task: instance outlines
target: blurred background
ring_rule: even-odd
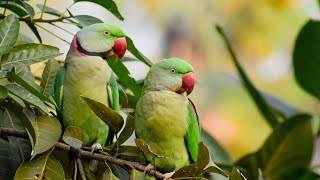
[[[254,83],[260,89],[279,98],[285,102],[301,109],[312,112],[319,108],[317,101],[301,89],[294,80],[292,68],[291,56],[296,35],[309,17],[320,18],[319,7],[316,0],[198,0],[115,0],[125,20],[121,21],[117,19],[106,10],[92,3],[78,3],[70,8],[73,15],[82,14],[88,14],[99,18],[105,22],[115,24],[122,28],[133,40],[136,46],[140,51],[154,62],[163,58],[178,57],[185,59],[194,66],[196,77],[196,87],[190,97],[196,105],[201,121],[202,127],[215,137],[230,154],[234,160],[259,148],[271,130],[260,114],[238,79],[234,67],[221,39],[216,32],[214,27],[217,22],[224,27],[230,38],[236,52],[241,62]],[[64,59],[70,45],[45,31],[38,29],[45,37],[43,43],[57,46],[65,54],[59,58]],[[70,30],[71,34],[49,25],[43,24],[44,28],[53,32],[69,42],[78,29],[64,24],[58,24]],[[144,78],[149,68],[141,63],[126,63],[132,75],[138,80]],[[62,12],[74,2],[70,0],[47,1],[48,6],[53,7]],[[28,28],[23,28],[25,35],[36,42],[35,37]],[[41,74],[43,66],[42,64],[31,67],[35,73]],[[44,2],[38,0],[29,0],[33,7]]]

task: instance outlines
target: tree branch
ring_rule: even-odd
[[[101,161],[104,161],[122,166],[129,165],[133,167],[137,170],[144,172],[146,168],[147,167],[137,162],[133,162],[116,158],[112,156],[107,156],[102,154],[94,153],[93,153],[72,147],[66,144],[59,142],[55,143],[55,147],[64,151],[74,153],[77,157],[87,159],[93,159]],[[27,132],[25,131],[9,128],[0,127],[0,135],[4,135],[11,136],[20,137],[24,138],[29,139]],[[161,173],[154,170],[151,170],[149,173],[158,179],[163,179],[164,175]],[[173,180],[171,177],[169,180]]]
[[[82,180],[86,180],[86,178],[83,167],[82,162],[80,158],[76,158],[77,166],[79,170],[80,175]]]
[[[35,23],[35,22],[42,23],[58,22],[61,22],[66,19],[70,18],[72,17],[61,16],[61,17],[53,19],[44,19],[40,18],[36,19],[32,19],[29,17],[19,17],[18,19],[21,21]],[[6,16],[2,14],[0,15],[0,19],[4,19]]]

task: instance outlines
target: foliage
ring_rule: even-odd
[[[61,55],[58,48],[50,45],[31,43],[27,43],[22,40],[18,40],[21,23],[26,23],[41,44],[43,36],[39,33],[38,28],[51,32],[40,25],[42,23],[58,26],[55,22],[70,24],[80,28],[102,21],[95,17],[87,15],[80,15],[74,16],[68,8],[63,14],[45,4],[38,4],[39,13],[25,1],[17,0],[13,1],[0,1],[0,7],[6,12],[1,16],[0,29],[0,127],[27,131],[28,138],[0,135],[0,177],[7,179],[31,178],[42,179],[79,179],[82,172],[76,157],[55,147],[58,142],[70,145],[73,149],[91,150],[83,146],[83,137],[82,130],[77,127],[62,128],[58,107],[54,100],[53,89],[54,83],[60,67],[55,57]],[[217,26],[218,31],[225,43],[245,87],[263,116],[273,129],[273,131],[259,150],[242,158],[237,162],[233,162],[227,152],[219,145],[217,141],[203,130],[200,135],[204,143],[199,143],[198,162],[182,168],[174,173],[173,178],[183,179],[187,177],[208,178],[212,174],[218,174],[231,180],[256,179],[319,179],[320,175],[310,166],[320,121],[310,113],[301,111],[256,88],[244,70],[234,52],[222,27]],[[88,105],[109,127],[117,138],[99,153],[109,156],[146,165],[147,163],[141,151],[148,153],[154,158],[166,158],[153,152],[142,140],[136,139],[136,146],[122,145],[134,132],[133,126],[134,118],[129,112],[126,120],[117,112],[102,104],[86,97],[82,97]],[[319,66],[320,54],[317,50],[319,41],[320,21],[310,20],[302,29],[297,39],[293,54],[293,64],[297,81],[306,91],[318,98],[320,97],[320,91],[316,79],[319,75]],[[124,57],[122,62],[113,60],[107,61],[117,76],[117,82],[120,86],[119,91],[122,108],[134,108],[141,94],[141,84],[131,77],[129,72],[125,65],[125,60],[139,61],[151,67],[153,63],[137,49],[130,37],[126,36],[128,50],[132,53],[135,58]],[[95,174],[87,170],[86,164],[83,164],[87,179],[146,179],[141,170],[129,165],[103,162],[99,162],[98,170]],[[74,4],[86,1],[96,4],[104,8],[120,20],[124,20],[115,2],[111,0],[74,0]],[[36,83],[29,66],[36,63],[47,61],[40,82]],[[45,19],[45,15],[50,15],[54,19]],[[57,112],[53,110],[56,106]],[[9,14],[9,10],[14,14]]]

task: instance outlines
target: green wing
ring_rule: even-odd
[[[200,141],[200,125],[196,109],[193,103],[189,98],[188,113],[188,117],[189,125],[187,133],[185,137],[185,141],[189,154],[189,155],[191,162],[192,163],[197,161],[198,151],[198,144]]]
[[[107,87],[108,85],[108,92],[109,104],[110,108],[111,108],[116,111],[118,112],[120,108],[119,105],[119,95],[118,86],[114,73],[112,73],[112,74],[109,81]]]
[[[65,71],[65,67],[63,65],[58,72],[55,79],[54,89],[54,93],[53,96],[56,103],[57,104],[56,109],[57,115],[59,120],[61,121],[62,119],[62,114],[61,109],[62,111],[63,92],[63,84]]]

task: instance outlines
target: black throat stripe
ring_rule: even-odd
[[[112,50],[113,49],[107,50],[109,51],[99,52],[94,52],[88,51],[83,48],[77,38],[76,40],[77,46],[77,50],[80,52],[89,56],[98,56],[103,58],[104,59],[108,58],[106,57],[110,50],[111,52]]]

